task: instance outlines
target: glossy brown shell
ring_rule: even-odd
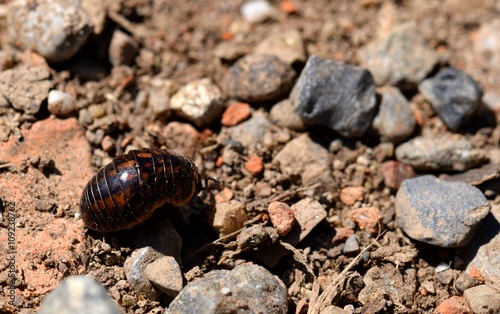
[[[147,220],[156,209],[167,203],[177,207],[189,203],[201,186],[200,177],[196,166],[189,158],[169,150],[144,149],[131,151],[127,154],[118,157],[98,171],[87,184],[82,194],[80,204],[82,219],[87,227],[98,231],[107,232],[131,228]]]

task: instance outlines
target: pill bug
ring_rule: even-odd
[[[177,207],[182,206],[190,202],[195,195],[201,190],[202,186],[198,169],[192,160],[171,150],[142,149],[131,151],[127,154],[115,158],[95,174],[87,184],[83,191],[80,202],[81,216],[86,226],[91,229],[104,232],[108,232],[132,228],[148,219],[156,209],[167,203]]]

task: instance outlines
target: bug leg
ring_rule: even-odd
[[[211,181],[215,183],[218,189],[220,189],[223,185],[223,183],[214,177],[210,176],[206,177],[205,176],[204,189],[206,190],[208,189],[209,181]]]

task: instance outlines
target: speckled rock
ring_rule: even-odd
[[[367,67],[373,75],[377,86],[386,85],[394,85],[404,89],[415,87],[420,81],[424,79],[433,68],[438,61],[438,55],[434,50],[430,49],[424,34],[414,22],[409,22],[398,26],[385,36],[376,40],[359,50],[358,55],[361,65]]]
[[[396,148],[395,154],[398,161],[403,162],[418,170],[445,171],[464,171],[482,163],[486,158],[485,154],[482,150],[475,149],[471,142],[461,135],[455,134],[443,134],[443,135],[432,137],[416,137],[409,141],[402,144]]]
[[[11,2],[7,21],[8,31],[11,41],[25,49],[31,49],[37,52],[49,62],[62,62],[67,60],[80,50],[83,45],[92,31],[92,26],[86,12],[80,8],[76,1],[66,0],[59,0],[51,1],[46,0],[37,2],[35,6],[31,6],[29,2],[21,1]]]
[[[32,114],[38,113],[42,103],[48,96],[49,91],[53,84],[50,80],[50,74],[48,68],[43,66],[32,66],[23,64],[19,66],[0,73],[0,92],[12,105],[15,109],[22,110],[27,113]]]
[[[38,313],[41,314],[50,314],[54,313],[67,314],[91,314],[95,313],[110,314],[120,314],[124,313],[111,299],[108,295],[105,289],[101,285],[91,278],[83,276],[70,277],[64,280],[61,285],[49,293],[43,300],[42,304]]]
[[[464,297],[474,314],[479,314],[500,313],[500,286],[496,290],[493,286],[487,285],[480,285],[475,287],[470,288],[464,291]]]
[[[224,80],[224,86],[228,96],[246,102],[260,102],[273,100],[289,92],[293,85],[295,77],[295,73],[290,66],[276,56],[264,54],[252,54],[244,57],[231,66]]]
[[[430,174],[416,178],[405,180],[396,194],[395,209],[398,226],[402,228],[405,233],[413,239],[442,247],[462,247],[470,242],[479,225],[489,212],[491,207],[485,197],[480,190],[468,184],[461,182],[451,182],[438,179]]]
[[[186,314],[204,313],[209,314],[214,313],[287,313],[287,291],[284,285],[277,280],[275,276],[261,266],[250,264],[246,264],[238,266],[232,270],[215,270],[209,273],[204,278],[197,279],[187,285],[175,299],[174,299],[165,313],[170,314],[181,313]]]
[[[221,91],[210,79],[206,78],[202,79],[196,80],[179,89],[170,99],[170,108],[175,111],[178,115],[191,121],[199,127],[204,127],[219,119],[224,109],[224,106],[221,99]]]
[[[382,97],[381,103],[378,112],[373,121],[372,127],[375,129],[380,136],[380,140],[386,142],[398,143],[401,142],[410,136],[413,132],[416,125],[416,121],[409,103],[399,90],[397,88],[390,86],[385,86],[378,90]]]
[[[478,109],[483,93],[481,86],[466,74],[452,67],[443,68],[436,76],[425,80],[420,83],[418,88],[420,92],[431,104],[440,117],[445,123],[449,129],[454,130],[458,129],[461,125],[468,121],[474,112]]]
[[[286,203],[280,202],[271,202],[268,207],[269,216],[273,225],[277,232],[280,236],[284,236],[289,233],[293,226],[295,222],[295,218],[294,213]]]
[[[326,59],[313,55],[308,60],[299,78],[290,95],[290,100],[296,112],[306,124],[327,126],[347,138],[354,138],[362,136],[371,124],[376,112],[375,86],[372,76],[367,70]]]
[[[416,270],[412,268],[404,269],[400,269],[391,264],[384,264],[381,266],[375,266],[369,269],[363,278],[365,286],[359,293],[358,297],[361,302],[365,303],[378,297],[381,298],[388,297],[396,303],[410,306],[413,302],[414,294],[416,290]]]
[[[183,287],[183,275],[179,265],[173,257],[169,256],[164,256],[160,258],[147,265],[144,271],[144,273],[149,281],[150,281],[157,287],[167,295],[171,297],[176,297]]]

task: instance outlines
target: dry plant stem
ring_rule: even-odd
[[[316,187],[320,186],[320,183],[317,183],[310,186],[289,191],[278,194],[268,198],[268,203],[269,203],[282,200],[283,199],[294,195],[301,192],[316,188]]]

